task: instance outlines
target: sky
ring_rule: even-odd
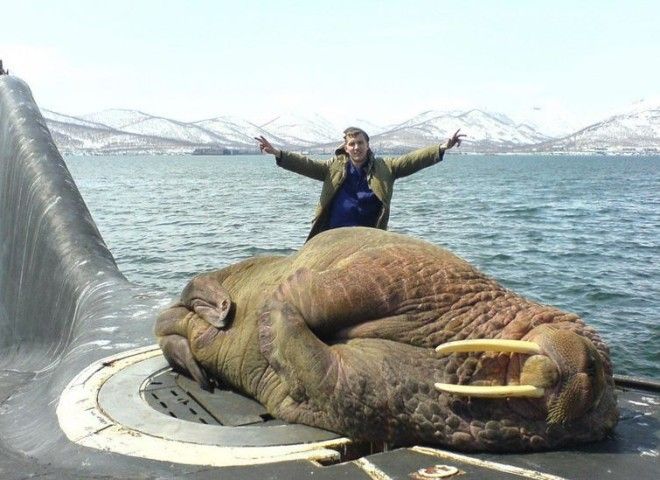
[[[28,82],[39,107],[70,115],[80,115],[111,108],[127,108],[188,122],[229,114],[260,123],[283,114],[320,115],[340,124],[359,119],[382,125],[404,121],[424,111],[478,108],[503,113],[517,119],[538,111],[580,122],[596,121],[641,99],[657,98],[660,93],[660,1],[569,1],[319,0],[236,0],[188,1],[116,0],[109,2],[73,0],[35,1],[0,0],[0,56],[6,70]]]

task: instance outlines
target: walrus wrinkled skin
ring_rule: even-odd
[[[394,445],[432,444],[470,451],[519,451],[547,449],[602,439],[615,427],[618,416],[608,349],[596,333],[575,315],[522,298],[481,273],[460,258],[427,242],[375,229],[351,228],[331,230],[317,236],[290,257],[254,257],[224,269],[195,277],[185,288],[179,302],[161,313],[154,329],[165,356],[175,370],[189,374],[207,389],[217,382],[243,392],[261,402],[274,417],[338,432],[349,437],[387,442]],[[534,347],[521,353],[506,348],[452,347],[450,342],[467,339],[513,339]],[[468,386],[468,393],[452,392],[451,386]],[[516,388],[532,390],[529,394],[515,393]],[[447,352],[435,352],[438,345],[449,348]],[[504,393],[497,393],[497,386],[507,386]]]

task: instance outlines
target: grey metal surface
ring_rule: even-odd
[[[26,478],[120,478],[327,479],[407,478],[418,469],[448,462],[465,472],[458,478],[549,478],[533,471],[569,478],[658,478],[659,393],[632,389],[621,391],[622,420],[613,438],[601,443],[570,450],[522,455],[460,455],[435,450],[401,449],[371,454],[355,461],[325,466],[301,460],[273,464],[216,468],[178,463],[176,457],[168,461],[157,461],[84,447],[67,439],[60,427],[55,410],[63,390],[78,373],[98,360],[129,349],[153,344],[152,327],[156,312],[172,300],[129,283],[120,272],[95,225],[51,137],[27,84],[10,75],[0,75],[0,479]],[[346,448],[343,458],[348,461],[366,454]]]
[[[162,414],[188,421],[188,422],[199,423],[210,425],[224,425],[209,410],[202,405],[186,390],[181,388],[177,383],[177,375],[167,368],[151,377],[148,384],[142,387],[140,391],[142,397],[149,406]]]
[[[288,445],[323,441],[342,437],[334,433],[302,425],[285,424],[281,422],[274,422],[262,425],[227,426],[200,422],[192,422],[185,418],[168,416],[153,408],[142,397],[139,389],[152,373],[162,371],[167,368],[167,363],[161,355],[137,363],[126,368],[105,382],[99,392],[98,403],[101,409],[112,419],[124,426],[153,436],[200,444],[215,445],[230,447],[256,447],[278,445]],[[229,401],[228,406],[236,412],[240,411],[243,403],[238,401],[239,395],[230,393],[221,397]],[[247,413],[258,411],[266,413],[264,409],[255,406],[253,401],[247,400],[246,407]],[[225,406],[222,398],[217,398],[217,410],[221,411]],[[201,390],[190,385],[191,390],[200,395]]]
[[[176,375],[176,382],[179,387],[191,395],[205,410],[209,411],[220,424],[228,426],[243,426],[247,425],[266,426],[282,425],[285,423],[273,418],[260,403],[228,389],[216,388],[214,392],[209,392],[201,389],[193,380],[181,375]]]
[[[647,479],[659,478],[660,468],[659,446],[660,434],[660,395],[656,392],[620,388],[617,392],[620,411],[620,421],[612,438],[600,443],[585,445],[559,451],[505,456],[508,463],[525,468],[541,469],[545,472],[569,478],[586,479],[620,479],[624,478]],[[501,461],[502,455],[478,455],[479,458]]]

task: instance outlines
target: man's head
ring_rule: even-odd
[[[369,137],[366,132],[359,128],[355,127],[348,127],[344,132],[344,149],[349,156],[353,164],[358,167],[362,166],[368,157],[369,145]]]

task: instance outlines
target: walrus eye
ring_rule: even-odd
[[[436,352],[442,355],[458,352],[476,352],[487,351],[507,353],[518,353],[536,355],[542,353],[539,345],[533,342],[517,340],[499,339],[473,339],[446,343],[436,347]],[[542,398],[545,394],[545,389],[531,385],[480,386],[436,383],[435,388],[440,391],[457,395],[490,398],[524,397],[531,398]]]
[[[586,375],[590,378],[595,378],[596,374],[596,367],[593,361],[589,361],[588,365],[586,366],[585,371]]]

